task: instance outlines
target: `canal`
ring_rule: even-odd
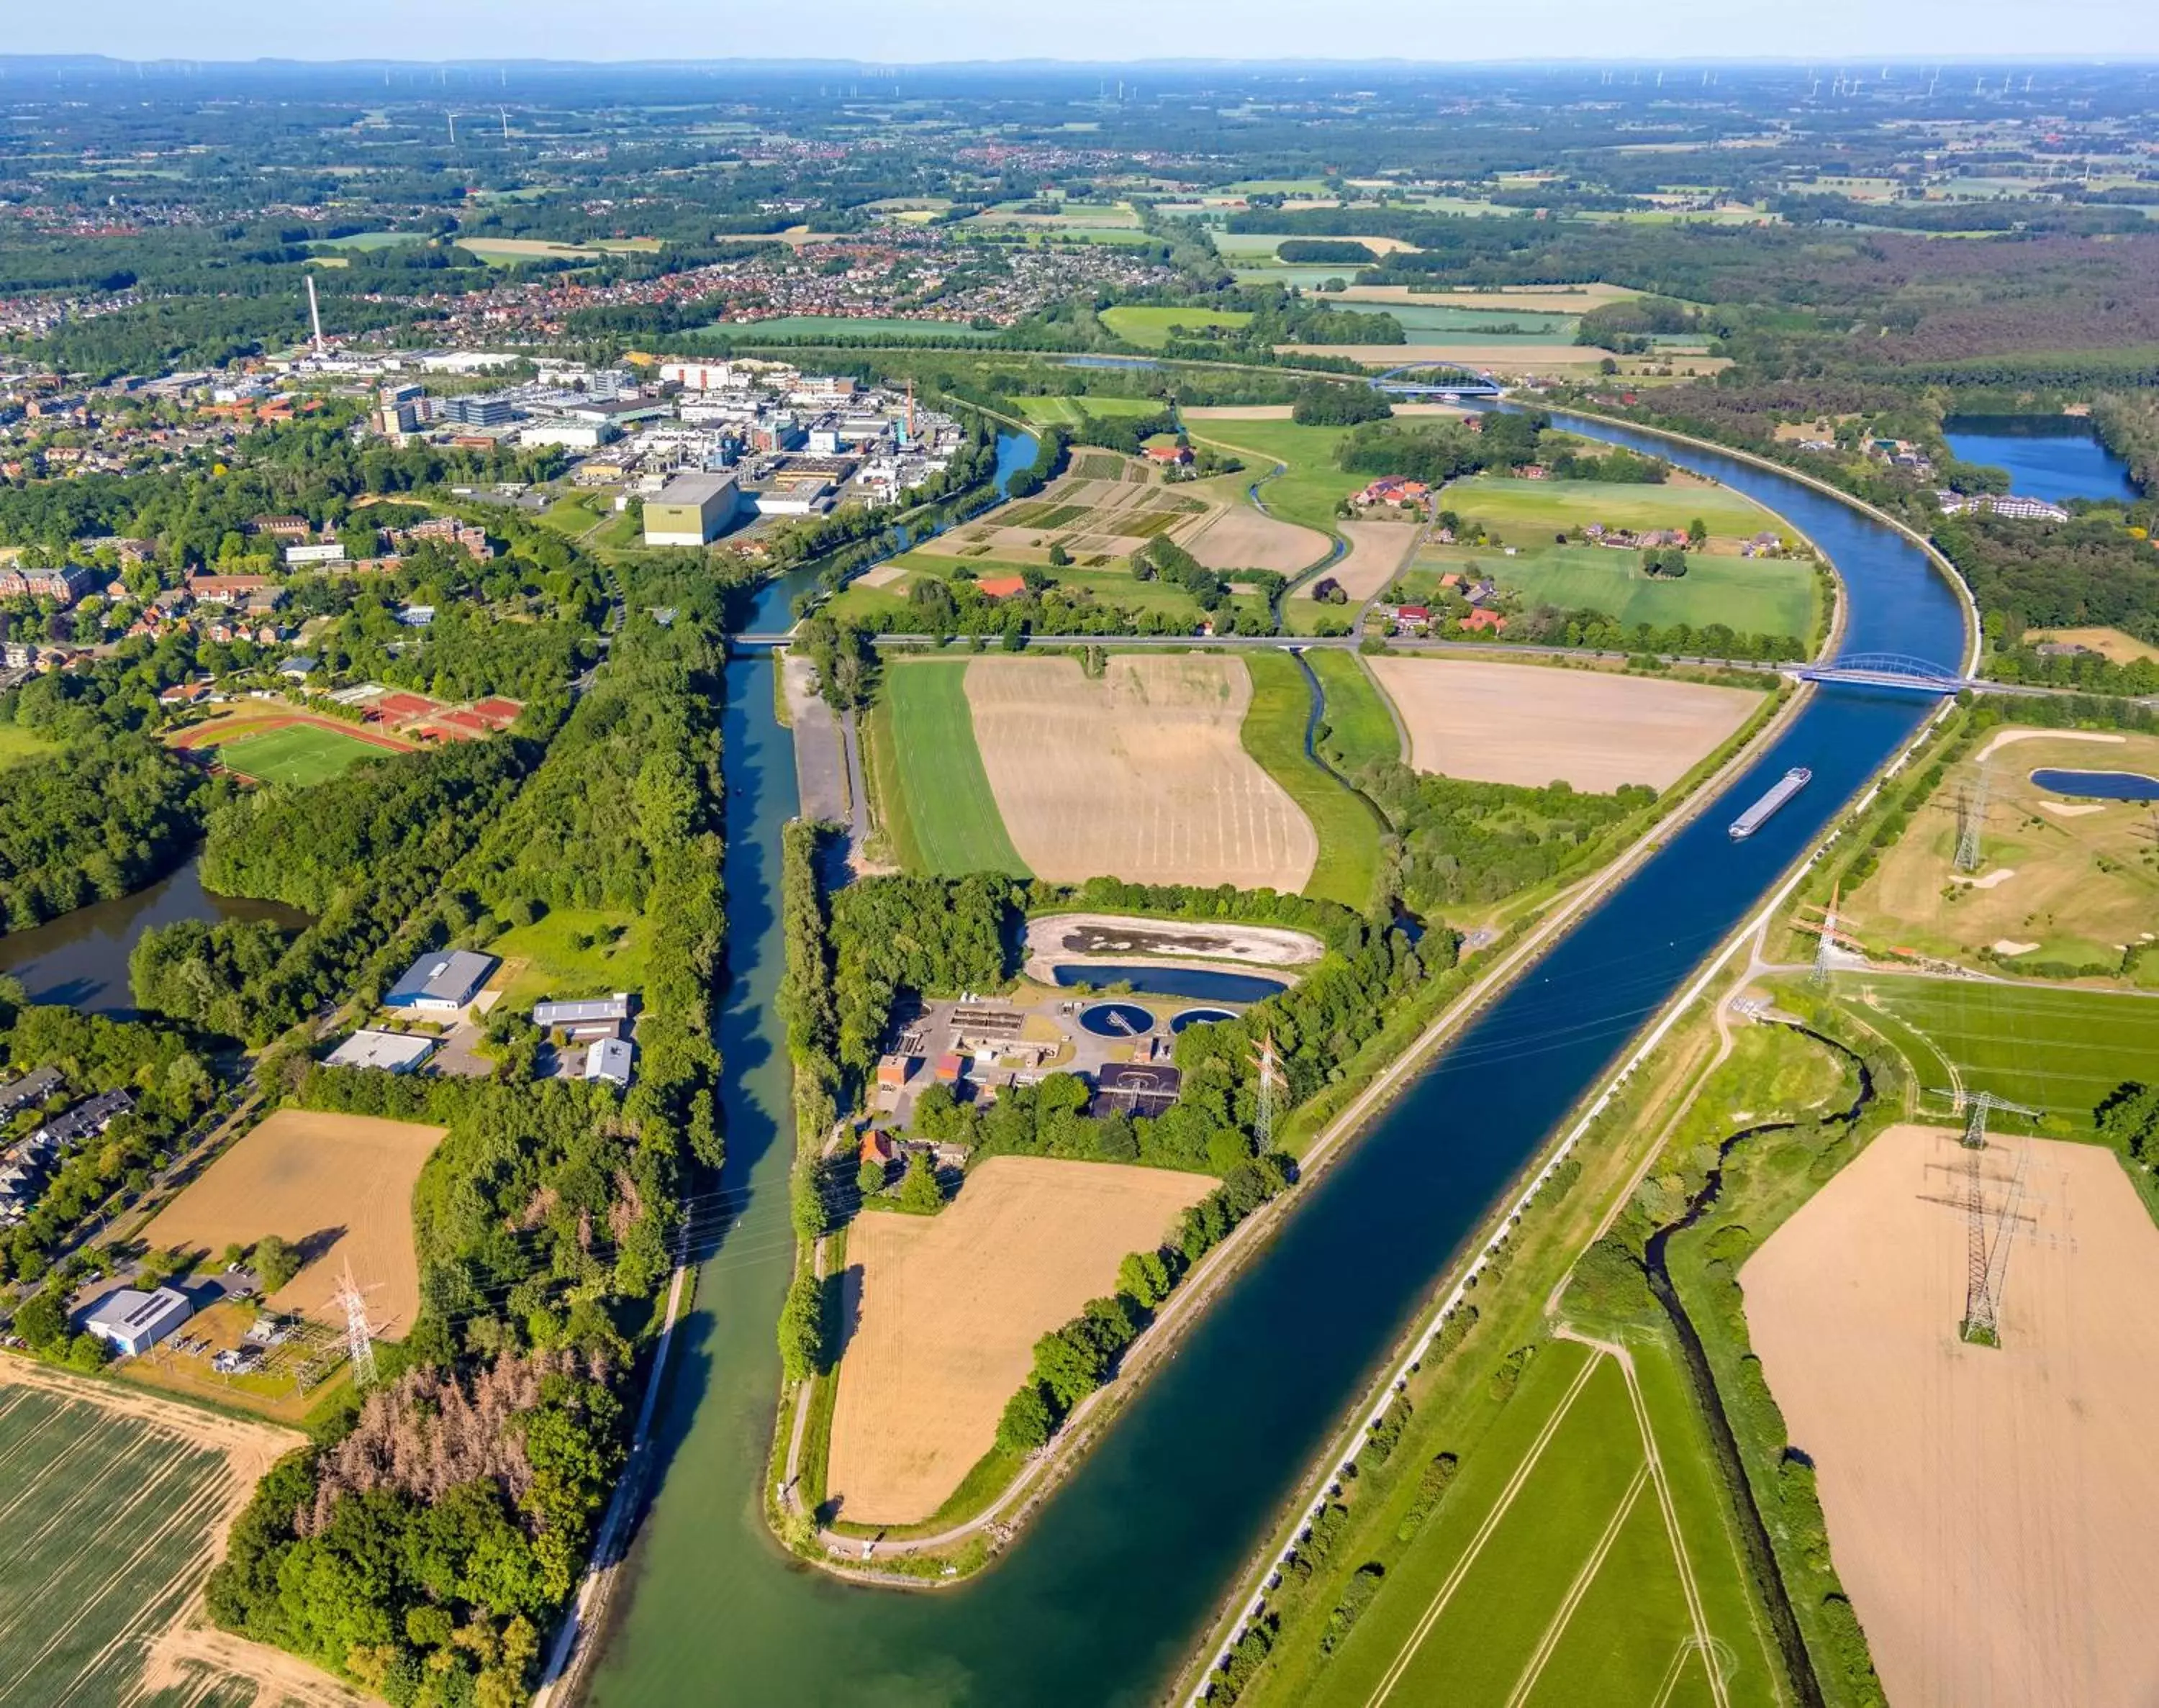
[[[1728,788],[1727,801],[1684,829],[1472,1027],[1334,1165],[998,1566],[963,1588],[914,1595],[852,1588],[787,1560],[765,1535],[758,1506],[779,1386],[773,1326],[789,1274],[787,1074],[774,997],[782,954],[774,904],[779,829],[795,805],[791,753],[774,713],[768,660],[729,667],[725,730],[729,800],[730,982],[722,1019],[729,1152],[725,1182],[745,1208],[705,1267],[663,1410],[664,1480],[634,1553],[631,1589],[591,1689],[598,1704],[983,1705],[1136,1705],[1154,1702],[1341,1415],[1506,1184],[1641,1025],[1922,719],[1928,706],[1909,696],[1830,687]],[[1841,569],[1849,593],[1848,650],[1898,652],[1960,666],[1966,643],[1957,598],[1901,536],[1783,476],[1595,423],[1568,423],[1592,436],[1652,448],[1764,500],[1813,538]],[[1794,764],[1812,768],[1814,784],[1748,842],[1724,835],[1731,813]]]

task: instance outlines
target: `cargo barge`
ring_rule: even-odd
[[[1747,839],[1804,788],[1812,779],[1810,769],[1796,767],[1787,772],[1764,795],[1747,810],[1729,826],[1728,835],[1735,842]]]

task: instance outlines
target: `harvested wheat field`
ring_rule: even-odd
[[[1350,546],[1346,556],[1301,586],[1291,597],[1308,601],[1320,581],[1331,578],[1339,584],[1349,598],[1350,607],[1360,605],[1382,591],[1404,566],[1420,535],[1421,528],[1414,522],[1347,521],[1337,525]]]
[[[364,1289],[380,1338],[396,1339],[410,1328],[418,1309],[418,1276],[413,1231],[413,1189],[422,1166],[444,1135],[443,1128],[356,1115],[287,1108],[276,1110],[229,1150],[152,1223],[143,1235],[152,1246],[219,1252],[234,1240],[247,1245],[273,1233],[297,1246],[307,1260],[297,1276],[271,1298],[275,1306],[342,1327],[344,1317],[330,1302],[340,1272],[348,1261]]]
[[[1110,1293],[1124,1255],[1161,1242],[1181,1213],[1215,1187],[1212,1177],[1144,1167],[1032,1157],[997,1157],[974,1169],[954,1203],[933,1219],[879,1212],[862,1215],[849,1232],[844,1312],[852,1326],[841,1359],[831,1434],[828,1487],[843,1519],[869,1524],[908,1524],[930,1518],[994,1444],[998,1418],[1031,1369],[1033,1342],[1078,1313],[1087,1300]]]
[[[1294,576],[1319,562],[1330,551],[1331,541],[1320,531],[1266,515],[1241,502],[1222,510],[1204,530],[1183,542],[1203,567],[1218,570],[1258,568]]]
[[[1111,874],[1131,881],[1299,891],[1310,878],[1319,854],[1316,832],[1303,812],[1243,748],[1240,731],[1253,692],[1243,660],[1219,655],[1111,656],[1100,680],[1085,677],[1078,660],[976,658],[966,665],[966,689],[978,747],[1001,817],[1020,857],[1038,877],[1059,882]]]
[[[1761,697],[1751,691],[1601,672],[1469,660],[1375,656],[1369,660],[1411,732],[1412,769],[1460,779],[1540,787],[1561,779],[1583,791],[1607,794],[1628,783],[1667,789],[1728,739],[1758,707]]]
[[[1835,1563],[1863,1625],[1888,1700],[1897,1705],[2144,1705],[2159,1699],[2159,1651],[2150,1641],[2149,1586],[2159,1577],[2159,1460],[2150,1452],[2151,1421],[2159,1406],[2159,1319],[2145,1306],[2159,1293],[2159,1235],[2113,1152],[2094,1146],[1996,1137],[1982,1155],[1982,1197],[1991,1232],[2015,1197],[1996,1349],[1961,1342],[1968,1237],[1960,1201],[1965,1155],[1953,1132],[1900,1126],[1882,1135],[1775,1234],[1741,1272],[1751,1337],[1796,1446],[1815,1463]]]

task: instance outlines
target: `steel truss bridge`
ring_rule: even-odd
[[[1790,672],[1799,680],[1900,689],[1939,695],[1952,695],[1965,690],[1985,691],[1998,689],[2003,686],[1967,677],[1954,668],[1908,655],[1882,653],[1845,654],[1825,664],[1800,666]]]
[[[1426,361],[1404,365],[1375,375],[1370,382],[1375,389],[1399,396],[1499,397],[1502,389],[1489,375],[1442,361]],[[1421,380],[1405,377],[1417,375],[1437,376]]]

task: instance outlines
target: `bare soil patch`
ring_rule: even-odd
[[[1529,287],[1479,291],[1416,292],[1406,285],[1352,285],[1334,299],[1345,302],[1418,304],[1472,309],[1511,309],[1525,312],[1579,314],[1607,303],[1639,296],[1640,292],[1602,283],[1590,283],[1571,290]]]
[[[2084,647],[2119,665],[2141,661],[2159,661],[2159,648],[2113,628],[2086,627],[2030,631],[2026,637],[2030,641],[2050,641]]]
[[[1116,656],[1100,680],[1086,678],[1077,660],[979,658],[969,661],[965,681],[977,743],[998,808],[1016,850],[1038,877],[1064,882],[1108,874],[1134,881],[1300,890],[1310,877],[1319,853],[1316,833],[1303,812],[1242,748],[1240,729],[1251,699],[1251,681],[1242,660],[1219,655]]]
[[[1741,1271],[1751,1335],[1797,1447],[1815,1462],[1836,1563],[1866,1632],[1888,1699],[1903,1708],[1980,1703],[2130,1705],[2159,1700],[2159,1654],[2150,1643],[2147,1586],[2159,1571],[2159,1461],[2149,1451],[2149,1422],[2159,1401],[2159,1317],[2137,1304],[2159,1295],[2159,1235],[2111,1152],[2062,1141],[1996,1139],[1980,1157],[1990,1234],[1998,1227],[2022,1152],[2030,1154],[2011,1230],[1998,1349],[1965,1345],[1957,1333],[1965,1298],[1966,1222],[1960,1204],[1965,1154],[1951,1132],[1899,1126],[1881,1136],[1784,1225]]]
[[[1520,372],[1590,367],[1613,353],[1600,347],[1559,343],[1540,344],[1520,341],[1494,344],[1332,345],[1290,344],[1276,347],[1277,354],[1323,355],[1344,357],[1368,366],[1392,368],[1414,363],[1438,363],[1453,366]]]
[[[1207,526],[1183,542],[1203,566],[1213,569],[1258,568],[1293,576],[1312,566],[1328,553],[1331,543],[1326,534],[1266,515],[1241,502],[1220,511]]]
[[[1344,558],[1298,588],[1291,598],[1311,601],[1312,590],[1322,580],[1332,578],[1344,590],[1353,608],[1376,596],[1404,567],[1421,534],[1420,524],[1413,522],[1346,521],[1337,524],[1351,548]]]
[[[1737,731],[1760,703],[1753,691],[1701,684],[1514,664],[1382,655],[1369,660],[1411,732],[1412,768],[1450,777],[1540,787],[1560,779],[1587,792],[1608,793],[1627,783],[1668,789]]]
[[[994,1444],[997,1419],[1030,1370],[1034,1340],[1075,1316],[1088,1299],[1109,1293],[1124,1255],[1159,1243],[1181,1213],[1214,1188],[1212,1177],[1142,1167],[1030,1157],[997,1157],[974,1169],[955,1202],[934,1219],[872,1212],[858,1219],[848,1235],[845,1315],[852,1327],[839,1369],[831,1440],[829,1485],[844,1519],[863,1523],[910,1524],[930,1517]]]
[[[271,1297],[274,1306],[341,1327],[344,1317],[331,1302],[341,1270],[349,1261],[382,1338],[398,1338],[411,1327],[418,1309],[418,1277],[412,1222],[412,1191],[422,1166],[444,1135],[443,1128],[354,1115],[287,1108],[276,1110],[229,1150],[152,1223],[143,1234],[152,1245],[218,1252],[233,1240],[249,1244],[273,1233],[298,1246],[308,1260],[293,1281]]]

